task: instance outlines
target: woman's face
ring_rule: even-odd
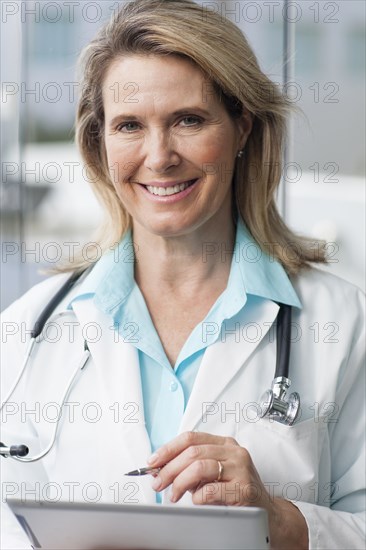
[[[105,116],[105,144],[110,174],[121,202],[132,217],[134,227],[143,226],[148,232],[167,237],[185,235],[198,230],[208,224],[227,223],[231,218],[231,192],[233,172],[237,153],[244,145],[251,128],[250,119],[246,117],[234,122],[214,92],[211,84],[194,64],[184,59],[173,56],[164,57],[131,55],[114,61],[110,66],[103,84],[103,97]]]

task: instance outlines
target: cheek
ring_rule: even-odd
[[[210,180],[215,186],[221,186],[226,187],[226,185],[230,185],[232,180],[235,162],[235,156],[230,149],[224,146],[222,142],[217,145],[213,144],[208,148],[206,150],[204,154],[201,158],[203,171]]]
[[[200,157],[201,164],[203,165],[215,164],[213,165],[225,164],[227,169],[234,164],[235,158],[235,149],[232,136],[220,131],[217,135],[212,136],[200,145],[199,149],[195,148],[193,154]]]
[[[134,159],[136,159],[136,154],[132,147],[121,147],[121,145],[113,141],[106,140],[105,144],[106,146],[107,159],[110,175],[114,183],[117,184],[127,180],[135,172],[137,164]]]

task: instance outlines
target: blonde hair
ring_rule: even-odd
[[[237,159],[233,180],[234,192],[233,213],[242,217],[252,235],[261,248],[279,260],[289,274],[296,274],[301,268],[308,267],[310,262],[325,262],[325,256],[321,245],[313,248],[314,242],[294,234],[286,225],[278,213],[275,196],[281,177],[281,162],[289,104],[280,91],[261,70],[255,56],[242,32],[232,23],[218,14],[189,0],[135,0],[126,4],[101,30],[95,39],[85,49],[82,56],[83,80],[76,121],[76,134],[82,157],[88,168],[89,178],[95,193],[104,207],[106,216],[97,239],[103,251],[119,241],[131,225],[130,217],[119,200],[108,170],[103,134],[104,116],[102,97],[102,85],[106,72],[113,60],[121,56],[135,54],[176,55],[190,59],[205,73],[230,114],[234,118],[240,117],[244,107],[253,115],[253,128],[245,146],[244,155]],[[72,267],[83,267],[81,263]]]

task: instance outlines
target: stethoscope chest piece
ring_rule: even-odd
[[[288,399],[286,399],[286,394],[291,383],[289,379],[285,377],[278,377],[273,380],[271,389],[266,391],[261,397],[260,402],[261,418],[268,416],[274,420],[290,426],[296,421],[300,410],[300,397],[298,393],[294,392],[289,395]]]

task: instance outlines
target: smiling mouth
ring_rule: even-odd
[[[179,193],[183,191],[192,185],[198,180],[194,179],[187,182],[186,182],[169,187],[165,187],[145,186],[145,187],[151,194],[161,196],[166,196],[173,195]]]

